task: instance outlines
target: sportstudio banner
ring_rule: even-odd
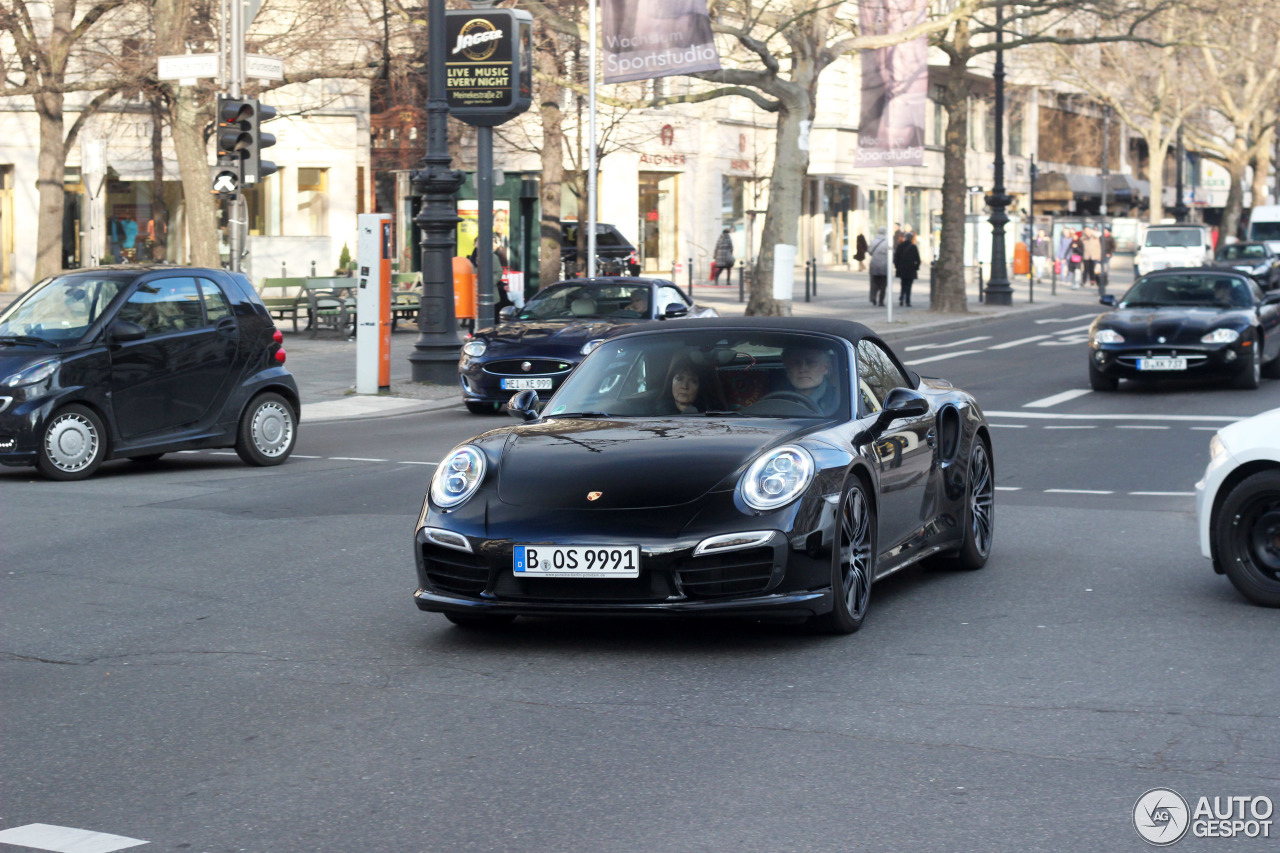
[[[602,80],[606,83],[617,83],[721,69],[715,46],[705,0],[603,0],[602,32],[604,49]]]
[[[855,152],[855,164],[862,167],[923,165],[924,137],[928,82],[927,37],[921,37],[898,45],[862,52],[862,99],[858,147]],[[926,20],[927,0],[861,0],[860,19],[862,32],[867,35],[900,32]]]

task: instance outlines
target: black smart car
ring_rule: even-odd
[[[88,478],[106,459],[123,458],[151,462],[170,451],[232,446],[246,463],[259,466],[278,465],[288,458],[296,442],[300,398],[294,378],[284,366],[283,339],[250,283],[242,276],[218,270],[160,265],[104,267],[70,272],[43,280],[0,314],[0,464],[33,465],[53,480]]]

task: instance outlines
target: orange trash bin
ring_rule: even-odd
[[[1013,259],[1013,273],[1016,275],[1026,275],[1030,273],[1031,269],[1031,262],[1029,250],[1025,242],[1020,241],[1015,244]]]
[[[470,259],[455,256],[452,260],[455,316],[458,319],[475,319],[477,315],[476,273]]]

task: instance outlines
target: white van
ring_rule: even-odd
[[[1202,266],[1212,261],[1213,249],[1210,228],[1199,224],[1177,224],[1173,225],[1150,225],[1142,237],[1135,258],[1135,268],[1138,275],[1144,275],[1155,270],[1173,267],[1189,267]]]
[[[1246,234],[1246,240],[1252,242],[1264,241],[1270,244],[1273,251],[1280,252],[1280,205],[1260,205],[1254,207],[1250,215],[1248,228]]]

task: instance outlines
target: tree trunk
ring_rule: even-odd
[[[157,249],[162,246],[167,253],[167,230],[168,214],[165,207],[163,181],[164,173],[164,164],[162,143],[164,106],[162,99],[156,95],[151,101],[152,134],[151,141],[152,171],[152,192],[151,203],[153,230],[155,242],[147,248],[150,254],[146,261],[166,259],[167,255]]]
[[[221,267],[217,236],[217,211],[210,187],[209,159],[201,130],[207,119],[195,102],[193,86],[176,88],[175,97],[171,104],[171,129],[182,181],[187,230],[191,249],[189,261],[192,265],[216,268]]]
[[[40,147],[38,157],[38,225],[35,282],[56,273],[65,265],[62,256],[64,204],[64,174],[66,154],[64,140],[63,95],[55,92],[43,92],[33,96],[39,119]]]
[[[1276,136],[1276,125],[1272,124],[1263,131],[1258,140],[1257,153],[1253,162],[1253,179],[1251,187],[1252,195],[1251,203],[1254,207],[1268,203],[1267,180],[1270,172],[1272,160],[1272,153]]]
[[[967,313],[964,258],[965,209],[968,194],[966,174],[966,156],[968,141],[968,88],[964,61],[953,59],[948,84],[942,88],[943,103],[948,117],[944,148],[944,170],[942,194],[942,218],[938,257],[932,268],[933,296],[932,310],[951,313]]]
[[[1242,217],[1243,203],[1243,183],[1246,161],[1243,157],[1237,156],[1225,164],[1230,177],[1230,186],[1219,230],[1219,244],[1225,242],[1225,238],[1237,236]],[[1244,144],[1240,143],[1234,147],[1233,154],[1242,154]]]
[[[1148,220],[1149,224],[1158,224],[1164,215],[1163,204],[1163,192],[1164,166],[1169,148],[1167,139],[1158,129],[1146,137],[1149,155],[1148,179],[1149,185],[1149,203]]]
[[[810,116],[811,102],[807,97],[786,99],[779,110],[775,155],[769,186],[769,198],[761,234],[760,250],[753,273],[751,290],[745,314],[749,316],[790,316],[791,302],[773,299],[773,282],[775,262],[775,249],[777,245],[797,246],[802,192],[809,162],[809,152],[800,148],[801,122]],[[784,274],[793,275],[793,270],[786,270]]]
[[[556,50],[556,35],[547,32],[537,54],[539,70],[544,76],[539,85],[540,111],[543,136],[541,163],[540,205],[541,209],[539,284],[545,286],[560,279],[562,242],[561,209],[561,198],[564,169],[564,141],[561,104],[563,90],[558,81],[563,77]]]

